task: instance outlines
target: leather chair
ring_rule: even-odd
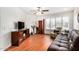
[[[73,30],[69,32],[67,36],[67,33],[66,35],[61,33],[58,35],[57,35],[56,39],[52,42],[48,49],[48,51],[79,51],[79,35],[78,31],[74,30]]]

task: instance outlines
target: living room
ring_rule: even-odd
[[[0,39],[1,37],[0,41],[1,45],[0,43],[0,50],[2,51],[7,50],[5,51],[9,50],[7,51],[11,50],[16,51],[21,51],[22,48],[23,51],[47,51],[51,44],[54,40],[51,40],[57,38],[55,37],[59,35],[59,32],[58,34],[53,33],[53,30],[56,30],[58,27],[63,30],[70,31],[74,29],[79,30],[79,25],[78,27],[79,23],[78,22],[79,18],[78,20],[79,14],[78,16],[79,10],[79,8],[71,7],[35,7],[37,8],[33,7],[35,8],[31,7],[0,7],[0,18],[1,16],[0,23]],[[21,35],[20,37],[22,42],[20,44],[16,44],[18,43],[17,41],[15,45],[14,43],[12,45],[12,42],[14,42],[16,41],[12,41],[12,38],[16,39],[16,36],[20,36],[17,34],[15,34],[15,32],[18,33],[22,34]],[[31,46],[30,42],[32,39],[33,41],[32,45],[33,44],[36,43],[35,45]],[[37,46],[38,47],[41,46],[40,48],[43,48],[41,49],[38,48],[37,50]],[[45,43],[45,46],[41,45]],[[25,48],[23,49],[22,45],[23,47],[23,44]],[[35,40],[37,39],[39,41],[34,41]],[[24,42],[22,39],[24,39],[25,38]],[[32,47],[34,47],[33,50],[32,49]],[[24,33],[28,32],[27,33],[27,34]],[[46,42],[46,43],[44,42],[45,40]],[[44,40],[43,42],[41,41]],[[42,44],[37,44],[40,43]],[[13,32],[14,34],[12,34]],[[13,35],[13,37],[11,36]],[[55,34],[56,36],[54,36]],[[21,49],[19,49],[20,47]],[[40,24],[42,25],[39,25]]]

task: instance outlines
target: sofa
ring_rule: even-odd
[[[54,40],[48,48],[48,51],[79,51],[79,31],[77,30],[72,30],[66,33],[64,32],[63,34],[62,32],[56,36],[55,40]]]

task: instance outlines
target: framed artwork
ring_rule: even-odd
[[[79,23],[79,14],[78,12],[77,19]]]

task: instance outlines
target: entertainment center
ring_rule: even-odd
[[[19,46],[20,43],[24,41],[24,40],[30,36],[29,31],[29,29],[25,29],[27,30],[15,31],[11,32],[11,36],[12,42],[11,40],[12,46]]]
[[[17,29],[19,30],[15,31],[12,31],[11,34],[11,42],[12,46],[20,46],[18,45],[24,41],[24,40],[30,36],[29,31],[29,29],[24,29],[25,27],[24,22],[19,21],[18,23],[17,21]]]

